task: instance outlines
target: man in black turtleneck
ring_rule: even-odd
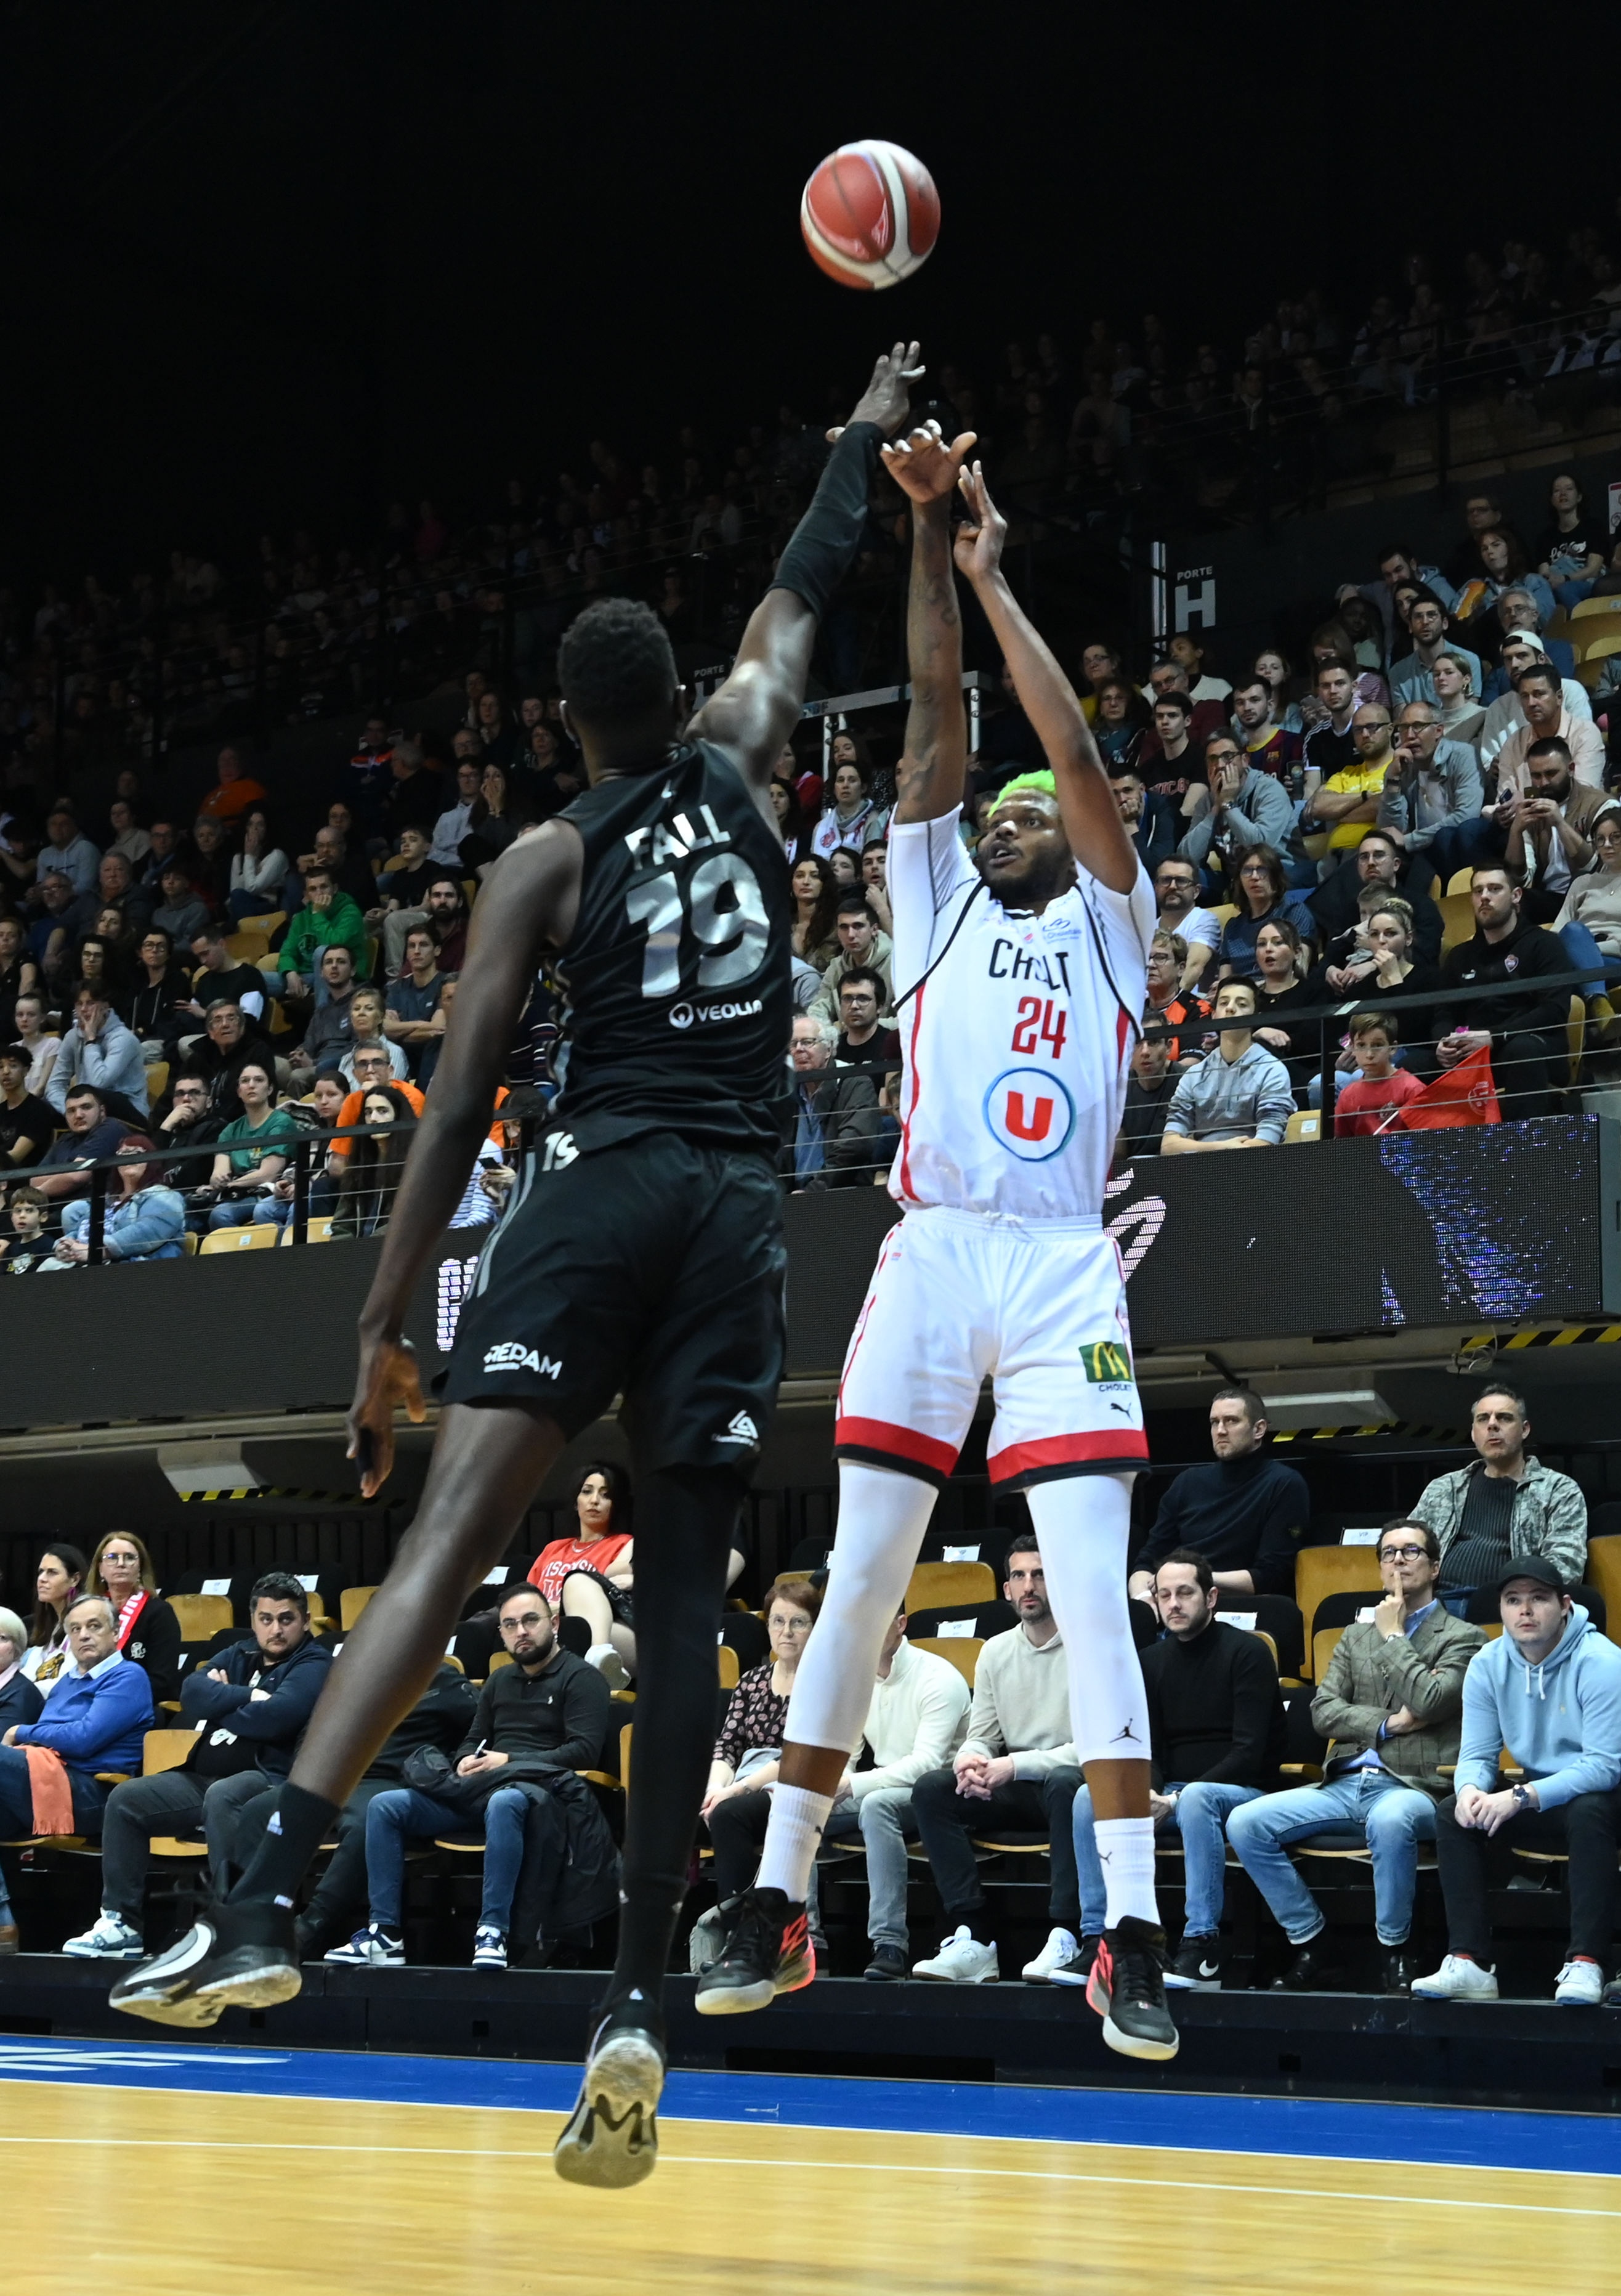
[[[1129,1584],[1133,1597],[1150,1601],[1155,1570],[1174,1548],[1191,1547],[1208,1558],[1225,1604],[1235,1609],[1251,1606],[1257,1594],[1293,1595],[1295,1556],[1309,1520],[1311,1502],[1301,1474],[1271,1457],[1264,1448],[1267,1430],[1261,1398],[1249,1390],[1230,1386],[1218,1390],[1210,1406],[1209,1421],[1215,1464],[1184,1470],[1168,1488]]]
[[[1284,1739],[1284,1712],[1274,1660],[1259,1636],[1217,1620],[1219,1597],[1208,1559],[1191,1548],[1177,1548],[1163,1560],[1154,1581],[1154,1601],[1164,1634],[1142,1654],[1152,1762],[1150,1810],[1158,1826],[1179,1833],[1184,1859],[1185,1916],[1183,1941],[1167,1966],[1167,1986],[1184,1989],[1217,1989],[1221,1983],[1221,1928],[1225,1882],[1226,1824],[1234,1810],[1276,1786]],[[1088,1791],[1084,1784],[1076,1792],[1072,1816],[1084,1935],[1101,1914],[1106,1892]],[[1054,1983],[1079,1982],[1068,1970],[1053,1972]]]

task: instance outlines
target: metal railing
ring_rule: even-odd
[[[1602,972],[1607,985],[1621,980],[1621,963],[1612,960],[1603,965],[1516,980],[1495,981],[1423,992],[1388,991],[1376,984],[1324,1004],[1285,1007],[1276,1012],[1259,1006],[1253,1015],[1234,1016],[1235,1024],[1255,1031],[1271,1026],[1291,1032],[1303,1024],[1317,1023],[1322,1140],[1333,1138],[1334,1078],[1340,1040],[1336,1029],[1352,1015],[1376,1011],[1399,1016],[1404,1011],[1420,1011],[1427,1015],[1444,1010],[1545,995],[1560,987],[1577,997]],[[1219,1036],[1222,1024],[1214,1016],[1173,1022],[1157,1020],[1150,1010],[1145,1012],[1142,1032],[1151,1038]],[[1568,1026],[1568,1016],[1543,1024],[1535,1033],[1552,1033]]]

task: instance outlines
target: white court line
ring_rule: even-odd
[[[1621,2224],[1621,2205],[1614,2210],[1460,2198],[1409,2193],[1374,2193],[1209,2180],[1145,2177],[1136,2174],[1030,2170],[957,2162],[933,2164],[783,2159],[660,2153],[660,2164],[667,2169],[695,2165],[741,2168],[753,2171],[782,2168],[819,2172],[860,2170],[880,2175],[963,2176],[1354,2202],[1377,2202],[1461,2210],[1592,2218]],[[282,2141],[258,2143],[187,2136],[178,2139],[143,2139],[116,2136],[0,2136],[0,2144],[156,2149],[169,2151],[315,2152],[361,2156],[454,2157],[538,2161],[544,2154],[531,2149],[364,2144]],[[1596,2171],[1518,2171],[1523,2174],[1592,2174]]]

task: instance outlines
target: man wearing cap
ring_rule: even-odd
[[[1500,1990],[1492,1957],[1487,1890],[1513,1874],[1516,1848],[1566,1857],[1571,1936],[1553,1994],[1561,2005],[1596,2005],[1601,1997],[1616,1913],[1617,1850],[1621,1816],[1621,1652],[1596,1630],[1555,1562],[1534,1554],[1517,1557],[1496,1585],[1504,1635],[1476,1655],[1464,1678],[1462,1734],[1453,1796],[1437,1811],[1437,1852],[1448,1926],[1448,1950],[1438,1971],[1412,1983],[1415,1997],[1494,2001]],[[1507,1759],[1524,1774],[1504,1784],[1501,1767]]]
[[[1532,635],[1543,652],[1565,679],[1574,681],[1576,657],[1574,649],[1567,640],[1550,637],[1543,633],[1543,618],[1530,592],[1513,585],[1498,598],[1493,614],[1503,636],[1499,642],[1500,666],[1490,674],[1483,689],[1479,689],[1481,699],[1488,705],[1510,690],[1510,676],[1501,663],[1501,650],[1510,634]]]
[[[1544,659],[1520,670],[1514,678],[1514,696],[1522,721],[1511,727],[1493,758],[1487,754],[1483,726],[1483,770],[1494,767],[1499,796],[1511,789],[1523,796],[1528,783],[1526,755],[1534,742],[1554,736],[1563,741],[1570,755],[1576,782],[1596,790],[1602,788],[1604,757],[1603,741],[1583,697],[1584,711],[1576,711],[1566,701],[1559,675]]]

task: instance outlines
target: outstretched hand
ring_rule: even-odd
[[[973,521],[959,528],[954,541],[954,557],[959,570],[971,581],[987,578],[999,569],[1007,523],[990,499],[979,461],[961,469],[959,485]]]
[[[349,1441],[346,1456],[360,1464],[362,1496],[371,1498],[389,1478],[394,1462],[394,1409],[403,1405],[413,1424],[422,1424],[427,1416],[414,1350],[407,1341],[364,1341],[355,1397],[348,1418]]]
[[[921,361],[919,343],[896,341],[889,353],[879,356],[868,387],[852,413],[850,422],[872,422],[890,437],[900,428],[909,410],[909,385],[926,372]],[[836,442],[847,426],[838,426],[826,432],[829,442]]]
[[[911,431],[907,437],[885,445],[880,451],[886,469],[905,493],[920,504],[948,498],[956,488],[964,460],[976,442],[976,433],[967,430],[946,446],[939,423],[931,420]]]

